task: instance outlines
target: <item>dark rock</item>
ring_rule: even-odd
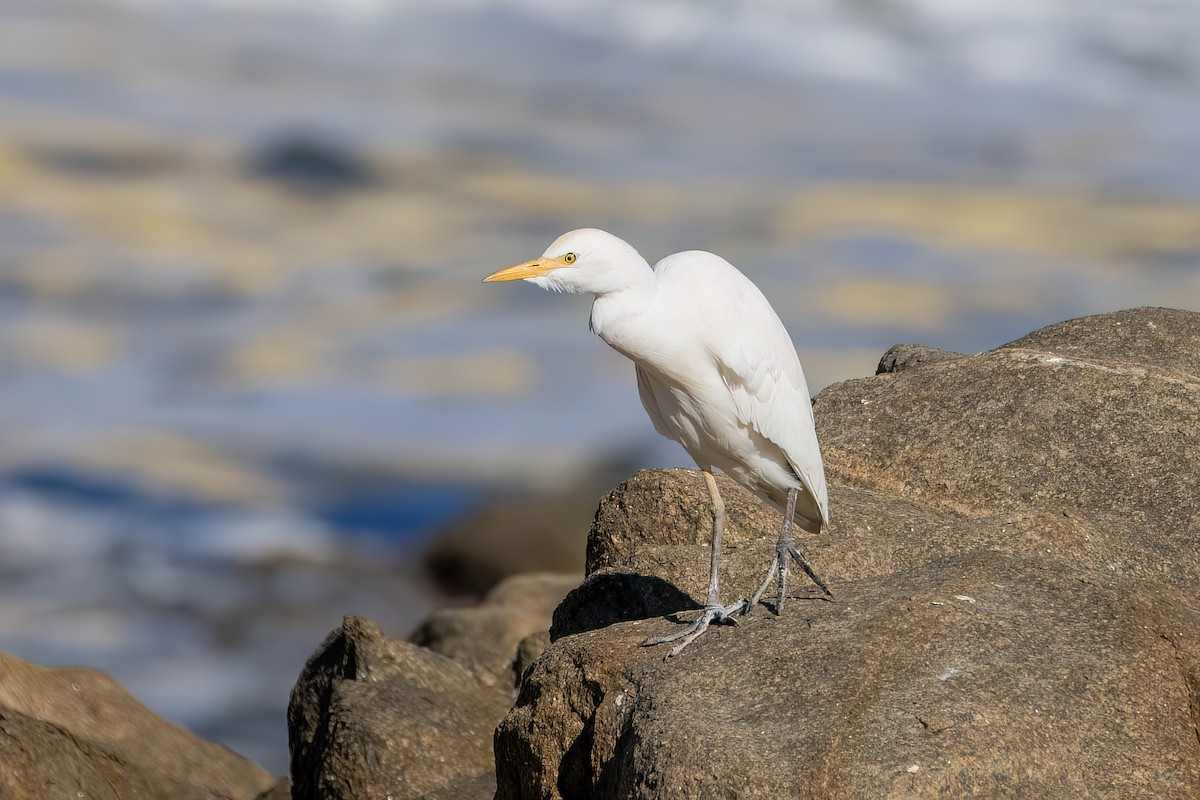
[[[670,663],[660,662],[663,649],[638,646],[673,623],[634,618],[699,603],[707,585],[709,518],[704,484],[693,470],[639,473],[602,500],[588,541],[588,580],[556,610],[551,646],[527,671],[518,702],[496,732],[498,797],[786,797],[839,798],[999,796],[1200,797],[1200,546],[1200,474],[1199,314],[1141,309],[1059,324],[987,353],[947,359],[830,387],[817,397],[815,411],[831,484],[832,525],[799,543],[836,593],[829,603],[799,576],[780,618],[757,609],[736,626],[717,626]],[[725,603],[757,586],[772,550],[781,515],[729,481],[721,481],[729,518],[721,589]]]
[[[631,558],[629,563],[644,567],[645,573],[623,569],[604,570],[592,575],[580,586],[569,594],[554,612],[549,634],[550,641],[586,631],[600,629],[619,622],[661,616],[682,610],[701,608],[703,596],[698,600],[682,591],[675,585],[653,574],[654,566]],[[685,553],[697,548],[674,548]]]
[[[305,193],[339,191],[366,188],[376,185],[380,182],[367,163],[346,146],[326,137],[294,132],[267,143],[249,158],[248,169],[251,174],[280,184],[290,190]]]
[[[462,522],[448,528],[438,536],[425,555],[427,568],[439,583],[450,591],[470,593],[481,596],[507,576],[533,572],[582,573],[588,525],[596,509],[597,490],[590,485],[559,494],[523,496],[492,501]]]
[[[293,690],[288,712],[291,770],[296,798],[364,798],[368,797],[491,798],[495,790],[492,731],[511,705],[517,679],[546,647],[551,613],[566,593],[579,582],[579,575],[534,574],[511,578],[498,585],[478,607],[436,611],[406,643],[385,637],[374,623],[360,617],[347,617],[341,628],[331,633],[309,660]]]
[[[110,677],[91,670],[75,668],[46,669],[0,653],[0,796],[8,800],[42,800],[49,797],[85,797],[103,800],[134,797],[149,800],[208,800],[215,797],[251,800],[273,784],[272,776],[245,758],[163,720],[132,697]]]
[[[888,350],[879,361],[875,375],[893,373],[932,363],[962,358],[965,354],[917,344],[897,344]]]
[[[523,668],[518,668],[518,647],[533,634],[545,632],[555,608],[580,581],[580,575],[530,574],[511,577],[498,584],[479,605],[466,608],[449,608],[436,611],[418,628],[411,638],[412,642],[454,660],[474,673],[482,682],[511,689],[515,687]],[[531,660],[537,656],[527,650],[522,658]]]
[[[490,733],[511,704],[511,689],[486,685],[465,666],[425,648],[385,637],[373,623],[361,617],[347,617],[341,628],[332,632],[305,666],[293,690],[288,715],[294,797],[344,800],[372,797],[405,797],[488,798],[494,790],[494,770]]]

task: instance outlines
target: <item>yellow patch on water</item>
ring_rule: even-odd
[[[79,459],[84,466],[102,471],[126,474],[147,485],[211,502],[232,503],[251,503],[274,502],[282,496],[280,488],[272,479],[233,457],[193,440],[151,430],[130,430],[114,434],[84,452]]]
[[[846,184],[824,184],[794,195],[780,205],[772,228],[780,239],[804,239],[835,234],[859,234],[889,230],[945,248],[969,248],[1040,256],[1085,258],[1097,260],[1125,262],[1147,252],[1186,252],[1200,250],[1200,206],[1164,199],[1128,199],[1066,191],[920,184]]]

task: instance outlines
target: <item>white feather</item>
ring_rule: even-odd
[[[546,289],[596,294],[589,325],[603,340],[635,362],[640,397],[658,433],[679,442],[703,470],[719,469],[779,507],[783,505],[790,489],[799,490],[796,519],[813,533],[829,520],[826,483],[807,385],[799,359],[784,326],[758,288],[731,264],[710,252],[690,251],[668,256],[652,268],[630,245],[602,231],[582,228],[558,238],[537,263],[551,271],[531,280]]]

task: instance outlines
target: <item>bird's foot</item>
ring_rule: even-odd
[[[707,630],[712,623],[737,625],[734,615],[745,610],[748,606],[748,601],[743,598],[727,606],[707,605],[698,618],[682,631],[650,638],[641,643],[643,647],[679,641],[664,657],[664,661],[682,652],[686,647]]]
[[[792,541],[779,541],[776,552],[763,581],[743,610],[743,615],[756,606],[773,579],[777,577],[777,599],[775,605],[775,613],[780,615],[785,595],[790,564],[793,560],[823,592],[827,596],[832,599],[833,595],[825,582],[815,571]]]

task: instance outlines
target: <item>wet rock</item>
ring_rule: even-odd
[[[340,191],[372,187],[380,182],[366,162],[345,145],[326,137],[300,132],[284,135],[266,144],[250,157],[247,170],[254,176],[273,181],[290,190],[303,193]]]
[[[931,363],[962,358],[964,354],[923,345],[906,343],[894,345],[881,357],[875,374],[894,373]]]
[[[797,576],[781,617],[758,608],[734,626],[717,626],[671,663],[641,641],[670,629],[663,610],[699,605],[707,583],[709,519],[703,481],[689,469],[639,473],[603,499],[588,541],[588,579],[557,609],[549,648],[526,672],[518,702],[496,731],[498,797],[782,797],[839,798],[1000,796],[1195,797],[1200,791],[1200,557],[1198,521],[1200,440],[1200,315],[1156,308],[1064,322],[984,354],[950,359],[833,386],[818,395],[815,410],[831,483],[832,526],[799,544],[836,593],[832,603]],[[769,561],[780,515],[734,484],[721,481],[729,519],[722,580],[724,602],[753,589]]]
[[[477,606],[441,609],[432,613],[410,638],[413,643],[454,660],[472,672],[484,683],[511,689],[515,686],[523,668],[517,662],[530,663],[541,651],[534,652],[534,634],[546,632],[552,614],[567,593],[578,585],[581,576],[574,574],[534,574],[512,576],[498,584]],[[524,642],[524,654],[519,652]]]
[[[273,784],[272,776],[245,758],[159,718],[105,674],[80,668],[46,669],[0,653],[0,765],[0,796],[10,800],[39,800],[54,796],[109,799],[137,797],[149,800],[207,800],[214,797],[251,800]]]

